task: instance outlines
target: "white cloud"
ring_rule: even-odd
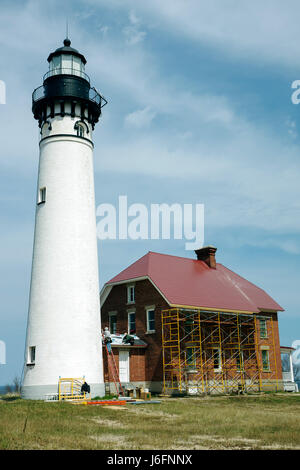
[[[185,190],[176,190],[176,186],[170,185],[170,194],[174,194],[177,201],[184,200],[188,202],[205,202],[209,227],[249,227],[268,230],[280,234],[287,232],[300,233],[300,225],[299,188],[300,172],[297,147],[283,145],[279,138],[264,129],[263,131],[245,122],[240,122],[240,132],[236,133],[233,128],[225,140],[206,140],[204,135],[200,134],[197,138],[183,139],[173,133],[167,134],[158,130],[152,131],[150,135],[141,135],[132,140],[119,144],[108,139],[101,142],[101,151],[104,156],[95,166],[98,171],[115,171],[116,167],[119,172],[146,176],[150,178],[168,178],[172,181],[177,181],[180,188],[185,181]],[[298,250],[290,241],[279,245],[286,251]]]
[[[125,27],[123,30],[124,36],[125,34],[127,44],[131,45],[135,45],[141,42],[145,39],[146,35],[146,32],[140,30],[140,20],[136,15],[134,11],[130,11],[129,16],[130,25]]]
[[[101,79],[104,94],[112,90],[127,98],[129,104],[124,104],[126,134],[113,127],[119,104],[113,94],[113,107],[106,107],[102,122],[101,141],[101,171],[134,172],[159,178],[168,177],[189,181],[187,194],[191,194],[198,181],[209,197],[212,224],[217,226],[244,225],[249,224],[255,227],[271,227],[276,231],[299,230],[299,208],[295,203],[299,198],[298,182],[300,178],[297,147],[283,142],[266,127],[257,127],[240,116],[228,97],[215,94],[188,91],[162,76],[156,58],[145,50],[124,47],[121,36],[102,40],[100,53],[99,45],[93,36],[81,40],[85,33],[75,24],[73,29],[77,44],[83,43],[88,60],[88,71],[95,81]],[[36,7],[36,2],[29,2],[22,15],[11,16],[11,12],[4,10],[0,25],[0,42],[5,44],[2,60],[6,62],[10,56],[21,58],[22,73],[30,70],[30,81],[37,83],[45,69],[42,61],[54,46],[47,43],[54,41],[50,37],[41,45],[37,37],[39,30],[45,30],[48,19]],[[11,137],[7,146],[3,143],[1,155],[4,165],[28,170],[29,160],[37,162],[37,140],[32,140],[34,129],[38,132],[30,110],[30,88],[20,86],[25,77],[13,74],[8,82],[8,100],[13,96],[14,101],[7,111],[10,118],[3,123],[4,134]],[[8,40],[8,18],[13,18],[13,28],[30,37],[24,54],[23,42],[16,38]],[[20,121],[18,142],[11,146],[15,130],[14,119],[16,107]],[[131,140],[130,130],[147,128],[147,135]],[[131,11],[130,22],[139,26],[141,22],[138,16]],[[154,119],[159,123],[161,116],[168,118],[162,126],[150,126]],[[26,142],[28,157],[24,159],[24,142]],[[39,25],[38,33],[33,26],[37,20]],[[291,119],[290,130],[294,131],[295,127]],[[33,67],[33,71],[27,67],[28,62]],[[137,110],[128,113],[129,107]],[[16,94],[10,94],[11,86]],[[103,139],[105,131],[108,138]],[[121,136],[119,145],[117,136]],[[17,103],[22,103],[22,110]]]
[[[238,2],[234,0],[184,0],[155,0],[138,2],[134,0],[110,0],[109,7],[118,11],[134,8],[136,13],[151,27],[177,36],[181,35],[199,43],[214,47],[226,54],[246,61],[250,60],[264,64],[269,63],[297,67],[299,63],[299,51],[297,39],[299,30],[298,19],[300,15],[300,5],[298,0],[290,0],[286,2],[279,0],[253,0],[249,2]],[[87,0],[89,4],[96,5],[102,4],[107,6],[106,0]]]
[[[296,126],[296,122],[290,119],[287,119],[286,123],[288,134],[294,139],[298,137],[297,129]]]
[[[132,26],[128,26],[123,29],[123,31],[126,37],[126,40],[127,44],[132,45],[138,44],[144,40],[146,36],[146,32],[144,31],[140,31],[136,30],[136,28]]]
[[[276,233],[271,230],[267,230],[263,232],[253,233],[245,239],[245,236],[236,236],[234,239],[234,244],[235,248],[245,246],[250,246],[268,250],[273,249],[278,249],[290,255],[300,255],[300,241],[290,238],[290,235],[284,236],[280,235],[276,237]],[[268,236],[272,234],[274,236]]]
[[[140,19],[138,18],[133,10],[131,10],[129,14],[129,19],[131,23],[135,25],[140,23]]]
[[[124,122],[126,127],[131,127],[140,128],[149,127],[156,115],[156,112],[149,106],[148,106],[143,109],[139,110],[137,110],[125,116]]]
[[[102,36],[106,36],[110,28],[108,27],[110,26],[104,25],[106,26],[99,25],[98,27],[99,31],[104,35]]]

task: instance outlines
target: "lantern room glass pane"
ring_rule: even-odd
[[[62,60],[62,73],[65,74],[72,73],[72,55],[70,54],[64,54],[61,56]]]
[[[72,54],[61,54],[52,58],[49,64],[49,72],[46,76],[60,75],[62,74],[75,75],[83,78],[87,78],[85,71],[85,66],[81,58],[76,56]]]
[[[76,75],[80,76],[81,68],[81,61],[79,57],[73,56],[73,74]]]
[[[61,65],[61,56],[54,56],[50,63],[50,69],[53,73],[54,74],[58,74],[60,73]]]

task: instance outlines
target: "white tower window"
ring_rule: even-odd
[[[39,189],[38,204],[41,204],[46,202],[46,187],[44,187]]]
[[[82,137],[84,137],[84,126],[82,124],[78,124],[77,129],[77,136]]]
[[[27,363],[30,364],[35,364],[36,348],[35,346],[32,346],[28,348],[28,354]]]

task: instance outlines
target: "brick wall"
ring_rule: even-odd
[[[134,348],[134,347],[130,349],[128,348],[130,352],[129,357],[129,361],[130,381],[135,382],[141,382],[145,381],[145,348]],[[113,378],[111,374],[108,369],[107,356],[105,349],[103,347],[103,357],[104,379],[105,382],[113,382]],[[118,373],[119,373],[119,347],[113,347],[113,352],[115,360]]]
[[[163,378],[161,328],[161,310],[170,307],[148,279],[135,282],[135,300],[134,304],[127,304],[127,285],[125,284],[114,286],[101,308],[102,327],[109,326],[109,312],[117,311],[117,333],[123,333],[128,330],[128,311],[135,309],[136,317],[136,334],[148,345],[146,349],[136,349],[132,348],[130,354],[130,381],[162,382]],[[257,320],[258,336],[258,347],[261,354],[261,347],[265,346],[269,347],[270,365],[270,369],[273,373],[263,372],[262,379],[267,379],[274,377],[275,363],[277,368],[277,376],[278,380],[282,380],[279,334],[277,313],[265,313],[266,317],[272,317],[273,321],[273,333],[272,330],[272,322],[267,319],[267,327],[268,337],[264,339],[260,339],[260,327]],[[155,333],[147,333],[146,307],[155,305]],[[118,365],[118,353],[117,348],[113,348],[116,358],[117,367]],[[107,378],[107,368],[106,361],[104,361],[104,369]],[[259,359],[261,364],[261,355]],[[261,316],[265,314],[258,314]]]
[[[259,356],[260,365],[262,360],[261,351],[264,346],[267,346],[269,351],[270,365],[270,372],[262,372],[262,379],[269,379],[271,372],[273,376],[277,368],[277,379],[282,381],[282,368],[281,363],[280,344],[278,322],[278,317],[277,313],[260,313],[259,317],[266,316],[267,338],[261,338],[260,324],[257,319],[257,326],[258,346],[260,353],[260,358]]]
[[[127,304],[127,284],[115,285],[101,308],[101,314],[102,328],[109,325],[109,312],[117,311],[117,333],[123,333],[128,330],[128,311],[135,309],[136,315],[136,334],[148,345],[146,349],[139,351],[138,355],[135,349],[131,348],[130,361],[130,381],[162,381],[162,359],[161,336],[161,310],[167,308],[168,305],[160,294],[148,280],[143,280],[135,283],[135,303]],[[155,306],[155,333],[147,333],[146,306]],[[141,372],[137,371],[141,365]],[[118,356],[116,361],[118,363]]]

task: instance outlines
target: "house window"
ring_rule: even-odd
[[[134,334],[136,331],[135,312],[129,312],[128,315],[128,330],[129,334]]]
[[[261,319],[259,320],[260,330],[260,338],[267,338],[267,323],[265,319]]]
[[[269,355],[269,351],[267,350],[262,350],[262,367],[264,371],[268,371],[270,370]]]
[[[239,351],[238,349],[236,359],[236,367],[238,371],[242,371],[244,368],[244,364],[243,351]]]
[[[128,303],[134,303],[135,301],[135,286],[132,285],[127,287],[127,299]]]
[[[286,373],[291,372],[290,355],[286,353],[281,353],[281,354],[282,372]]]
[[[146,310],[147,320],[147,332],[155,332],[155,310],[154,308],[150,308]]]
[[[35,362],[36,348],[35,346],[31,346],[30,348],[29,346],[28,353],[28,364],[34,364]]]
[[[39,189],[38,204],[41,204],[46,202],[46,187],[44,187]]]
[[[212,349],[213,355],[213,362],[214,370],[216,371],[220,371],[222,367],[221,357],[221,353],[220,348],[214,348]]]
[[[191,334],[193,332],[194,328],[194,322],[192,318],[191,317],[187,317],[184,324],[184,330],[185,336],[187,336]]]
[[[190,368],[195,368],[196,366],[196,359],[195,348],[193,347],[189,347],[187,348],[186,349],[186,365]]]
[[[116,312],[113,312],[109,313],[109,330],[111,334],[116,334],[117,332],[117,314]]]

